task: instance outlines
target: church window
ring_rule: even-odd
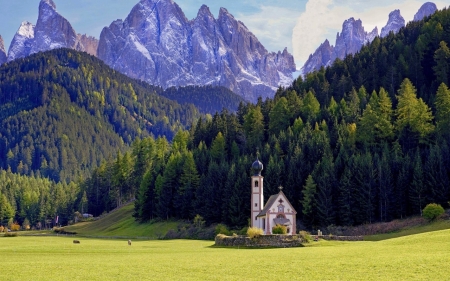
[[[278,212],[280,213],[284,213],[284,205],[280,204],[279,206],[278,204]]]
[[[255,181],[255,187],[258,187],[258,181]]]
[[[255,203],[255,207],[257,207],[257,205],[259,204]]]
[[[277,217],[279,219],[283,219],[286,217],[282,214],[278,214]]]

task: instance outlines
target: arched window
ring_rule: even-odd
[[[280,213],[284,213],[284,205],[280,204],[279,206],[278,204],[278,212]]]
[[[253,186],[258,187],[258,181],[255,181],[255,185]]]
[[[285,219],[286,218],[285,215],[281,214],[278,214],[276,218],[281,219]]]

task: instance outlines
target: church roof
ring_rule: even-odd
[[[261,217],[266,215],[267,213],[267,211],[269,211],[271,207],[278,197],[278,194],[276,194],[271,196],[264,207],[261,211],[257,216],[257,217]]]
[[[292,225],[292,224],[289,219],[283,218],[275,218],[274,221],[276,225],[279,224],[279,225],[283,225],[287,226],[288,225]]]
[[[261,217],[266,216],[267,213],[276,201],[279,195],[283,196],[283,199],[284,197],[286,203],[288,204],[292,211],[292,212],[296,214],[296,212],[292,205],[291,205],[289,201],[283,192],[280,190],[281,191],[277,194],[271,196],[268,200],[264,207],[261,211],[257,216],[257,217]]]

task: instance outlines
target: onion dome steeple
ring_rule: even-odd
[[[258,156],[256,160],[252,165],[252,171],[254,176],[261,176],[261,172],[263,169],[263,164],[259,161]]]

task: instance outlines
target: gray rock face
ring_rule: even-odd
[[[369,43],[373,41],[375,38],[375,37],[379,35],[378,29],[376,26],[371,32],[366,35],[366,39],[365,43]]]
[[[211,13],[208,7],[204,5],[200,8],[196,18],[189,22],[178,5],[171,0],[141,0],[132,10],[126,19],[113,22],[109,27],[105,27],[101,33],[97,56],[115,69],[129,76],[143,80],[163,87],[193,85],[217,85],[224,86],[239,94],[249,101],[256,101],[259,96],[265,97],[272,96],[279,85],[289,85],[292,81],[292,74],[295,70],[294,58],[286,51],[270,54],[242,22],[238,21],[225,9],[221,8],[217,20]]]
[[[39,7],[39,16],[35,27],[30,22],[23,22],[21,26],[12,41],[8,53],[8,61],[27,56],[34,53],[63,47],[75,49],[81,51],[85,51],[92,54],[96,54],[96,49],[99,42],[95,38],[77,34],[69,22],[56,11],[56,6],[52,0],[41,0]]]
[[[24,21],[19,28],[14,37],[10,45],[8,52],[8,56],[7,61],[11,61],[20,58],[25,57],[29,55],[34,41],[34,26],[29,22]]]
[[[414,21],[419,21],[423,19],[425,17],[429,16],[433,14],[437,11],[437,5],[431,2],[427,2],[421,6],[419,10],[415,15],[414,17]]]
[[[6,52],[5,50],[3,38],[0,35],[0,65],[1,65],[6,62],[7,58],[6,56]]]
[[[330,45],[328,40],[326,39],[313,54],[311,54],[302,69],[304,72],[304,74],[320,69],[323,66],[327,66],[331,64],[331,59],[333,55],[334,57],[334,47]]]
[[[31,49],[31,54],[43,51],[64,47],[73,48],[77,40],[77,35],[69,22],[56,11],[56,7],[52,0],[41,0],[39,7],[39,15],[35,30],[35,35],[33,45]]]
[[[344,58],[348,54],[353,54],[359,51],[363,45],[366,41],[367,34],[364,30],[361,20],[355,20],[353,17],[343,22],[342,30],[342,34],[337,33],[336,43],[334,51],[334,55],[332,58],[332,62],[337,58]]]
[[[91,36],[87,36],[86,34],[81,35],[77,33],[77,43],[75,47],[75,49],[79,51],[83,51],[91,55],[96,56],[97,56],[98,43],[99,43],[98,39],[95,38]]]
[[[336,58],[344,59],[347,54],[354,54],[358,52],[364,44],[372,42],[375,37],[378,36],[378,29],[375,27],[373,31],[369,33],[365,32],[361,20],[355,20],[353,17],[343,22],[342,32],[337,34],[335,46],[330,46],[328,39],[312,54],[302,68],[303,75],[321,68],[319,67],[331,65]]]
[[[393,11],[389,14],[389,18],[387,23],[385,27],[382,28],[381,32],[380,37],[384,37],[388,35],[391,31],[395,34],[396,33],[403,27],[405,26],[405,22],[404,18],[403,18],[400,13],[400,9],[399,11],[398,9]]]

